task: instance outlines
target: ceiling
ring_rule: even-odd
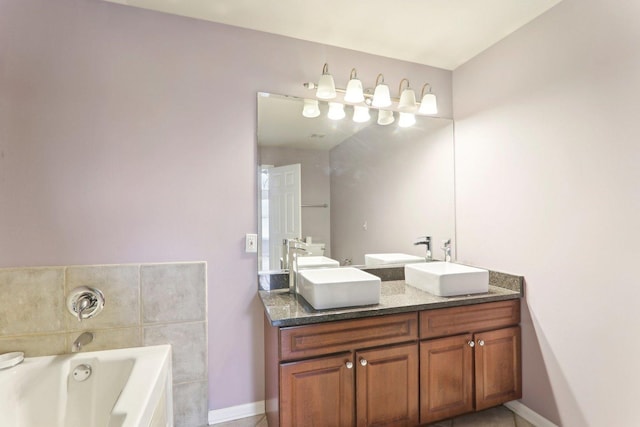
[[[112,2],[221,23],[369,53],[450,70],[454,69],[557,4],[562,0],[327,0],[313,2],[298,0],[104,0]]]

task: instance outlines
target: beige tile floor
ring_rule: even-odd
[[[458,417],[454,419],[440,422],[428,425],[430,427],[536,427],[512,412],[504,406],[500,406],[487,410]],[[266,419],[264,415],[249,417],[237,420],[216,424],[213,425],[216,427],[268,427]]]

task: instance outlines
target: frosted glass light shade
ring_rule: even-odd
[[[369,121],[371,117],[370,118],[369,108],[365,106],[354,106],[354,110],[353,119],[354,122],[361,123]]]
[[[319,104],[317,100],[309,99],[304,99],[304,104],[302,114],[305,117],[310,118],[314,118],[319,116],[320,114]]]
[[[355,78],[351,78],[348,82],[344,98],[344,102],[355,103],[359,103],[364,101],[364,97],[362,83],[359,79]]]
[[[416,98],[414,90],[410,88],[406,88],[401,94],[400,100],[398,106],[398,110],[406,112],[414,112],[417,108]]]
[[[378,113],[378,118],[377,123],[380,125],[388,125],[394,122],[395,118],[393,112],[388,110],[379,110]]]
[[[423,96],[420,106],[419,111],[420,114],[437,114],[438,111],[437,106],[437,102],[435,94],[431,93],[428,93]]]
[[[335,84],[334,80],[331,74],[322,74],[319,80],[317,89],[316,93],[316,97],[323,99],[332,99],[336,97],[336,93]]]
[[[411,113],[401,112],[399,114],[399,119],[398,126],[403,127],[409,127],[413,126],[416,122],[415,114]]]
[[[390,106],[392,104],[389,87],[388,85],[382,83],[377,85],[374,91],[374,94],[372,102],[372,106],[377,108]]]
[[[329,102],[329,108],[328,112],[327,117],[332,120],[340,120],[344,118],[346,114],[345,115],[344,105],[340,103],[333,102]]]

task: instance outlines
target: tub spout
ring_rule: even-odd
[[[82,348],[84,346],[92,342],[94,337],[93,333],[91,332],[83,332],[82,334],[78,336],[74,342],[73,342],[71,351],[74,353],[79,352]]]

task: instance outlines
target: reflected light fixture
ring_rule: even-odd
[[[418,111],[421,114],[437,114],[438,110],[437,105],[437,100],[435,95],[431,91],[431,86],[428,82],[423,86],[422,90],[420,107]],[[426,94],[424,89],[428,87],[428,91]]]
[[[353,121],[357,123],[363,123],[369,121],[371,117],[370,118],[369,108],[365,106],[354,106],[354,108]]]
[[[384,83],[384,76],[381,74],[379,74],[376,79],[374,93],[372,102],[371,106],[378,108],[391,106],[392,102],[391,100],[389,86]]]
[[[318,100],[312,99],[304,99],[304,104],[302,114],[305,117],[310,118],[314,118],[320,116],[320,112]]]
[[[336,92],[335,83],[333,78],[331,74],[330,75],[328,69],[328,65],[326,62],[323,67],[323,71],[318,83],[316,94],[316,97],[322,99],[332,99],[336,97]]]
[[[355,68],[351,69],[350,79],[347,85],[345,94],[344,99],[345,102],[354,103],[359,103],[364,101],[364,95],[362,83],[357,77],[357,72]]]
[[[328,118],[332,120],[340,120],[344,118],[346,114],[345,115],[344,105],[340,103],[334,102],[329,102],[329,109],[327,115]]]
[[[404,128],[413,126],[416,122],[415,114],[413,113],[401,112],[400,111],[399,116],[398,126]]]
[[[398,105],[398,110],[405,112],[414,112],[417,108],[416,98],[415,93],[411,88],[408,79],[404,78],[400,81],[399,89],[400,99]],[[402,87],[404,82],[406,82],[407,86],[403,91]]]
[[[388,110],[378,110],[378,116],[377,123],[380,125],[388,125],[394,122],[395,118],[393,112]]]

